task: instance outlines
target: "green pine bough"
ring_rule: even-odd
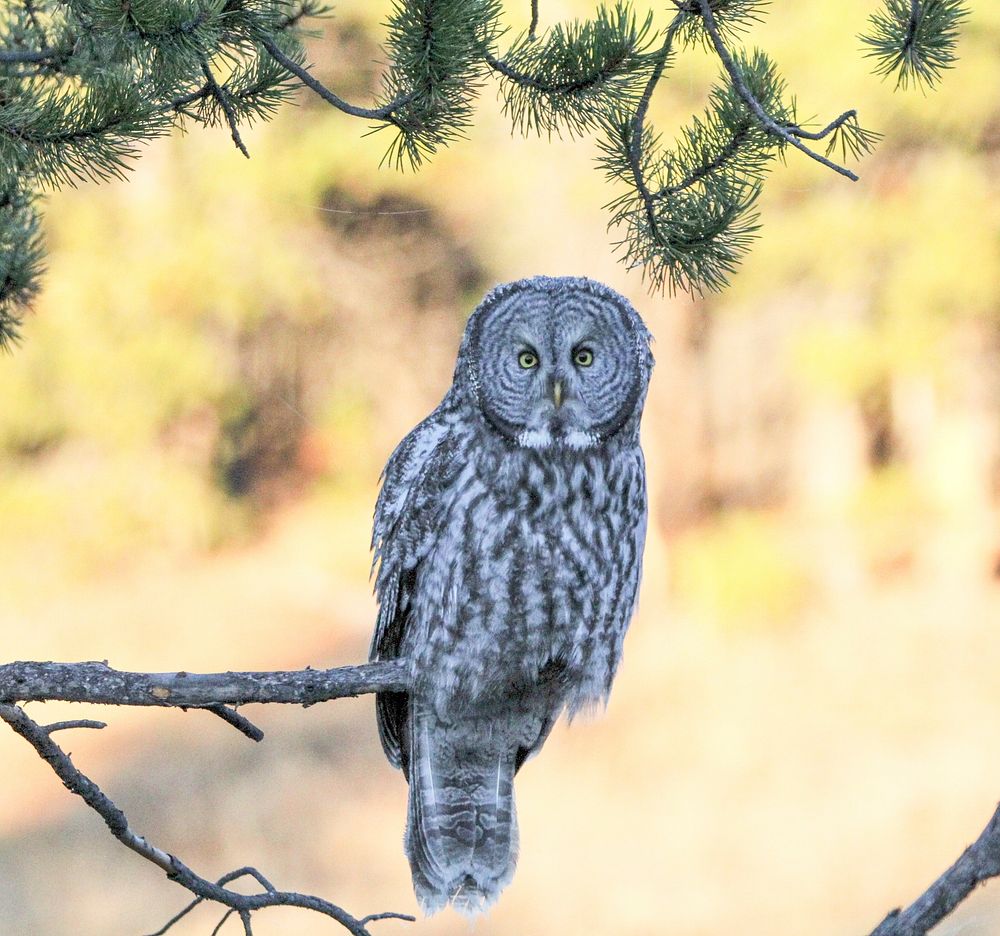
[[[139,146],[184,121],[228,127],[236,148],[248,156],[239,129],[256,120],[269,119],[302,82],[334,107],[391,132],[385,163],[414,168],[467,131],[479,89],[490,79],[499,81],[506,114],[520,133],[597,135],[600,165],[614,187],[609,226],[617,232],[616,250],[629,268],[639,268],[654,290],[701,292],[723,289],[760,228],[755,208],[765,176],[775,158],[794,148],[850,180],[858,177],[841,163],[868,153],[879,139],[850,109],[823,127],[811,129],[797,119],[793,99],[774,64],[763,52],[743,48],[744,33],[765,14],[766,0],[666,0],[673,18],[661,34],[626,0],[597,8],[592,19],[538,31],[538,6],[531,3],[531,28],[500,51],[505,32],[498,0],[394,0],[386,26],[381,94],[370,108],[349,103],[315,79],[306,64],[302,42],[311,21],[331,11],[313,0],[11,0],[0,13],[0,348],[16,341],[20,317],[38,291],[45,261],[39,214],[43,194],[74,182],[123,177],[139,153]],[[898,86],[932,86],[954,62],[957,30],[968,12],[961,0],[884,0],[862,39],[879,75],[894,77]],[[650,98],[683,49],[700,44],[719,59],[721,74],[704,110],[668,144],[646,123]]]

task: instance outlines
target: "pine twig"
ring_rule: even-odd
[[[31,49],[0,49],[0,64],[39,63],[45,63],[65,57],[65,52],[57,48],[44,48],[35,50]]]
[[[201,63],[202,71],[206,79],[206,87],[210,89],[211,94],[216,100],[222,109],[230,129],[232,139],[235,145],[248,160],[250,155],[240,135],[236,117],[228,97],[228,92],[219,85],[209,65],[207,59],[203,58]]]
[[[539,5],[538,0],[531,0],[531,16],[528,33],[529,40],[535,40],[539,19]]]
[[[571,82],[545,82],[537,77],[518,70],[504,60],[497,58],[487,51],[484,55],[484,59],[491,68],[518,85],[540,91],[546,94],[573,94],[599,85],[621,65],[621,60],[611,60],[589,74]]]
[[[727,144],[719,152],[714,159],[704,163],[693,170],[680,182],[665,186],[651,196],[655,199],[677,194],[689,188],[708,176],[727,165],[739,152],[742,145],[749,135],[749,125],[744,125],[736,130]]]
[[[798,149],[813,159],[852,181],[858,181],[858,176],[850,170],[836,163],[805,145],[800,138],[819,139],[828,134],[841,125],[848,115],[844,115],[818,135],[811,135],[797,127],[787,127],[779,125],[763,108],[760,103],[747,86],[740,71],[722,38],[709,0],[698,0],[701,15],[712,44],[735,89],[762,126],[771,134]]]
[[[658,227],[655,210],[654,197],[647,185],[642,169],[642,155],[644,124],[653,92],[661,77],[672,49],[674,38],[686,19],[686,13],[680,12],[671,21],[663,44],[656,57],[654,68],[646,85],[638,106],[630,122],[631,134],[629,153],[629,162],[635,186],[643,203],[649,226],[651,231],[656,231]]]
[[[309,71],[298,64],[281,50],[271,37],[263,34],[258,37],[258,41],[277,62],[328,103],[351,116],[376,120],[389,120],[394,112],[413,99],[414,94],[403,95],[378,108],[365,108],[350,104],[342,99],[316,79]]]
[[[600,7],[592,21],[554,26],[540,41],[529,32],[515,41],[502,59],[485,47],[481,55],[488,66],[506,80],[503,86],[504,111],[522,132],[559,133],[565,128],[572,135],[595,129],[610,110],[629,112],[634,108],[656,56],[648,51],[653,17],[637,18],[628,4],[619,0],[612,7]]]

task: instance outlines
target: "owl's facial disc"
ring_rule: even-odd
[[[479,405],[491,426],[519,446],[536,449],[558,448],[580,450],[596,447],[622,426],[641,398],[643,375],[639,364],[635,333],[626,323],[622,309],[606,299],[582,292],[557,295],[525,290],[496,305],[477,325],[474,346]]]

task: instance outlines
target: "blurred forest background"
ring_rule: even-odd
[[[765,188],[763,237],[726,294],[703,299],[652,297],[613,260],[601,207],[613,195],[593,166],[594,142],[516,139],[487,87],[473,133],[414,176],[376,169],[388,138],[308,97],[245,136],[253,158],[244,161],[223,131],[197,131],[150,145],[128,182],[60,192],[48,202],[49,274],[19,350],[0,361],[0,620],[4,659],[102,660],[137,670],[321,667],[363,660],[373,619],[368,546],[378,474],[393,446],[447,388],[465,316],[493,283],[532,274],[588,274],[629,294],[654,332],[657,365],[644,426],[652,516],[641,604],[607,716],[559,728],[517,784],[523,853],[516,879],[492,913],[471,925],[451,912],[415,924],[377,923],[379,933],[814,936],[869,932],[890,908],[915,896],[979,833],[1000,793],[1000,5],[976,3],[959,45],[960,64],[934,93],[898,92],[871,76],[858,40],[873,2],[777,4],[750,40],[773,53],[805,113],[828,119],[850,106],[886,139],[854,185],[792,152]],[[258,747],[202,712],[108,711],[109,730],[72,737],[74,759],[126,809],[137,829],[208,877],[253,863],[281,887],[320,894],[356,913],[415,909],[401,846],[406,787],[379,752],[370,697],[303,709],[248,711],[268,734]],[[153,931],[186,902],[185,893],[120,846],[17,737],[0,734],[0,934],[106,936]],[[350,0],[309,47],[319,77],[349,99],[364,103],[375,86],[382,5]],[[696,51],[679,59],[653,104],[653,122],[668,135],[699,110],[718,65]],[[1000,886],[986,887],[937,932],[1000,935]],[[254,919],[258,935],[333,932],[334,924],[298,910],[273,910]],[[569,0],[543,3],[543,24],[593,9]],[[221,914],[202,907],[174,932],[206,934]]]

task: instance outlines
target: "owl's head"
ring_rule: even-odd
[[[628,427],[636,432],[653,362],[649,347],[650,334],[633,306],[622,296],[603,284],[581,277],[536,277],[498,286],[488,294],[469,318],[458,359],[454,383],[469,395],[493,429],[519,446],[540,449],[552,447],[582,449],[597,447]]]

